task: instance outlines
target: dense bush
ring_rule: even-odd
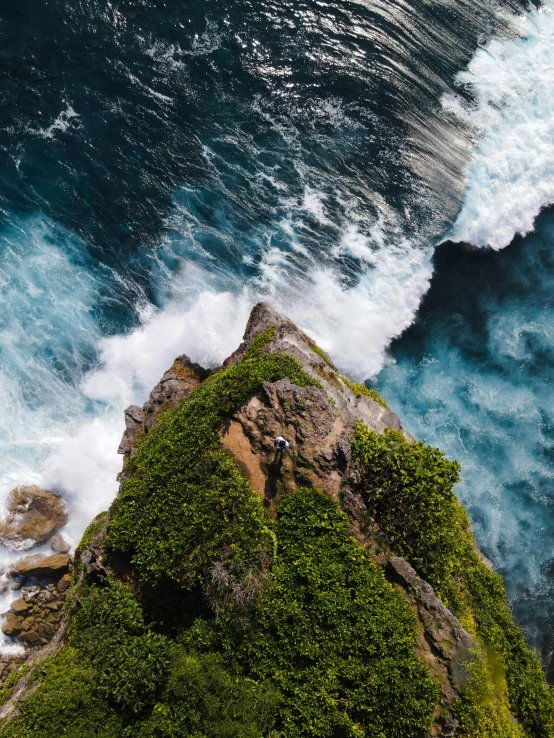
[[[277,716],[280,698],[278,691],[269,683],[257,683],[252,680],[238,678],[230,674],[223,664],[220,656],[216,654],[190,654],[182,647],[175,647],[168,681],[161,700],[155,705],[151,717],[140,728],[140,738],[202,738],[206,737],[229,738],[258,738],[269,735]]]
[[[122,718],[95,690],[95,670],[81,652],[67,645],[48,662],[40,667],[35,677],[40,680],[39,687],[23,701],[20,707],[20,714],[3,727],[0,734],[4,738],[47,738],[61,736],[65,738],[120,738],[124,736]]]
[[[458,549],[465,544],[468,521],[453,492],[453,484],[459,481],[459,465],[446,459],[442,452],[423,443],[408,443],[399,431],[388,429],[384,435],[374,433],[358,422],[352,446],[353,455],[358,463],[360,478],[369,512],[394,543],[394,550],[404,556],[436,587],[448,590]]]
[[[428,728],[437,698],[437,687],[429,678],[426,667],[415,655],[416,618],[399,593],[385,581],[382,570],[370,562],[365,551],[349,535],[347,518],[339,512],[334,501],[313,490],[302,490],[279,504],[276,530],[279,556],[258,607],[243,630],[235,628],[232,610],[212,625],[197,623],[188,636],[194,646],[217,648],[240,667],[240,673],[259,682],[272,681],[282,694],[278,725],[283,738],[333,738],[337,736],[407,738],[419,735]]]
[[[95,669],[94,689],[111,704],[118,707],[123,714],[139,714],[154,703],[157,694],[165,678],[169,662],[169,643],[167,638],[154,632],[145,625],[142,608],[128,588],[119,582],[113,582],[110,587],[90,587],[82,598],[83,606],[73,621],[69,636],[69,643],[78,648]]]
[[[399,593],[386,582],[381,569],[369,561],[365,552],[349,535],[347,518],[337,510],[336,503],[314,490],[303,490],[280,503],[275,531],[279,553],[267,578],[264,594],[246,619],[231,601],[216,620],[199,619],[175,641],[154,633],[145,621],[142,608],[128,588],[119,582],[84,586],[81,591],[82,606],[70,627],[69,643],[39,675],[39,689],[25,701],[22,715],[0,734],[4,738],[45,738],[50,734],[82,738],[260,738],[271,734],[283,738],[383,738],[414,738],[428,729],[439,690],[415,652],[416,618]]]
[[[528,735],[534,738],[554,738],[554,697],[544,678],[544,674],[536,656],[526,645],[521,630],[513,623],[501,577],[487,568],[474,549],[474,540],[469,528],[469,522],[453,491],[453,484],[458,480],[459,466],[445,458],[443,453],[422,443],[408,443],[400,433],[391,430],[382,435],[375,434],[359,423],[352,446],[354,460],[357,464],[361,487],[371,515],[386,534],[393,550],[408,559],[425,579],[431,582],[440,596],[468,628],[498,656],[506,676],[509,708],[518,719]],[[480,734],[470,727],[466,735],[503,736],[498,728],[485,729],[492,719],[490,710],[481,712],[483,723]],[[470,725],[468,708],[466,703],[466,723]]]

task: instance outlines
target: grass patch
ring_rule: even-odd
[[[341,374],[342,381],[349,387],[356,397],[360,397],[361,395],[365,395],[379,404],[383,407],[388,410],[390,409],[388,405],[375,388],[368,388],[365,384],[357,383],[351,381]]]

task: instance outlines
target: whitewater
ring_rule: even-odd
[[[503,33],[480,47],[449,89],[438,83],[431,93],[440,101],[433,124],[434,142],[424,126],[410,121],[419,144],[408,152],[393,130],[382,166],[403,167],[410,161],[409,191],[416,190],[416,199],[388,198],[374,189],[369,194],[355,178],[335,187],[332,172],[316,171],[300,132],[305,114],[298,102],[293,114],[281,118],[260,93],[253,98],[249,113],[264,121],[276,151],[290,151],[291,170],[287,174],[256,136],[246,137],[250,160],[239,161],[236,151],[245,144],[241,137],[204,138],[198,149],[199,168],[210,172],[218,187],[174,186],[154,244],[144,244],[127,273],[91,257],[77,224],[73,230],[46,213],[10,214],[2,220],[0,267],[0,398],[6,411],[0,421],[0,503],[15,485],[33,483],[61,494],[67,502],[70,518],[64,534],[74,547],[93,516],[107,508],[116,494],[121,459],[116,452],[124,427],[123,411],[130,403],[142,404],[161,375],[181,352],[205,366],[216,366],[239,344],[252,304],[264,299],[289,316],[323,347],[344,372],[358,380],[378,379],[390,389],[392,405],[421,438],[429,434],[429,426],[415,420],[419,408],[397,390],[407,374],[385,375],[398,369],[388,348],[413,322],[432,281],[434,248],[441,238],[501,250],[518,234],[530,234],[540,210],[554,202],[554,12],[546,5],[523,16],[502,15]],[[211,22],[188,49],[139,33],[137,47],[157,72],[144,82],[129,72],[127,79],[161,109],[171,107],[175,97],[160,81],[185,73],[188,59],[226,53],[226,25]],[[344,161],[360,136],[360,115],[356,104],[325,96],[312,100],[311,116],[339,139]],[[68,98],[42,126],[27,125],[25,134],[49,147],[81,132],[86,113]],[[250,177],[255,183],[255,200],[267,206],[267,217],[238,233],[237,192]],[[436,355],[437,372],[425,387],[443,387],[459,369],[454,356]],[[414,224],[435,207],[442,187],[445,201],[441,223],[417,228]],[[506,520],[496,501],[479,492],[479,505],[496,517],[496,531]],[[534,403],[533,392],[520,389],[513,401],[513,413]],[[105,304],[128,313],[123,326],[105,317]],[[518,553],[491,546],[495,562],[515,561]],[[498,490],[505,473],[492,470],[486,482],[491,490]],[[22,554],[2,549],[0,563],[6,565]],[[272,61],[259,49],[253,56],[262,69]],[[417,173],[427,175],[428,189],[412,183]],[[465,173],[446,171],[454,158]],[[375,139],[388,134],[373,120]],[[520,518],[509,519],[515,541]],[[463,502],[475,502],[466,484]],[[203,217],[205,201],[216,216]],[[12,593],[6,592],[0,609],[6,609]],[[517,462],[532,467],[533,460],[520,456]],[[17,169],[25,156],[16,150]],[[448,453],[461,450],[446,443]],[[471,456],[463,460],[471,471]]]

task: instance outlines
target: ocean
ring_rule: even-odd
[[[554,523],[554,407],[549,391],[554,375],[552,344],[554,204],[554,14],[549,3],[461,1],[289,0],[285,3],[213,0],[195,4],[170,0],[72,1],[5,0],[0,11],[0,397],[0,501],[18,484],[35,483],[63,494],[71,512],[66,536],[75,544],[93,515],[107,508],[116,493],[124,407],[142,401],[179,353],[212,367],[238,346],[251,306],[263,298],[290,316],[320,344],[347,375],[376,384],[412,434],[437,445],[464,465],[458,492],[468,510],[479,543],[504,576],[516,618],[548,667],[552,654],[554,563],[549,544]],[[2,549],[0,565],[22,554]]]

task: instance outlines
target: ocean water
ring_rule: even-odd
[[[238,345],[252,304],[265,298],[301,325],[355,379],[375,378],[408,427],[460,459],[466,469],[460,490],[480,541],[505,576],[517,617],[546,659],[549,651],[549,559],[547,524],[549,519],[548,392],[548,212],[535,219],[554,199],[553,97],[554,13],[522,2],[455,1],[289,0],[285,3],[215,0],[193,5],[174,0],[66,1],[6,0],[0,10],[0,359],[0,505],[15,484],[34,482],[64,495],[71,514],[65,534],[75,544],[91,517],[108,506],[116,491],[124,407],[143,400],[176,355],[184,352],[205,365],[216,365]],[[480,402],[465,402],[464,377],[480,385]],[[452,439],[478,427],[480,440],[457,447]],[[440,413],[450,413],[453,431],[441,432]],[[0,566],[20,555],[2,548]],[[507,398],[503,415],[493,392]],[[510,444],[518,435],[517,460]]]

